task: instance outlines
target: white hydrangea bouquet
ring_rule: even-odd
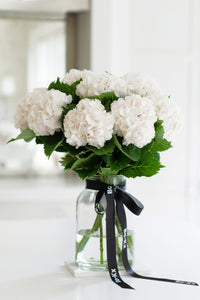
[[[54,151],[64,153],[61,162],[65,170],[75,170],[81,179],[86,179],[86,192],[82,193],[77,203],[77,215],[89,225],[85,226],[77,220],[76,264],[81,267],[95,269],[108,269],[111,277],[114,282],[125,288],[132,288],[123,281],[118,272],[117,263],[121,263],[130,275],[146,279],[162,280],[138,275],[132,270],[127,258],[127,253],[133,256],[133,233],[126,228],[126,218],[123,204],[134,214],[139,215],[143,208],[142,204],[134,197],[125,191],[125,177],[151,176],[157,173],[163,166],[160,162],[160,157],[159,153],[170,148],[172,140],[181,126],[181,114],[174,101],[161,90],[157,83],[150,79],[137,74],[127,74],[121,77],[115,76],[107,72],[100,74],[86,70],[82,71],[71,69],[62,80],[58,79],[50,84],[48,88],[38,88],[29,93],[18,106],[15,117],[15,124],[22,132],[15,138],[8,142],[23,139],[28,142],[34,139],[37,144],[43,144],[45,153],[49,158]],[[97,236],[99,240],[98,245],[95,251],[89,248],[92,243],[87,242],[93,238],[97,243]],[[88,208],[92,203],[95,204],[94,216]],[[104,251],[104,237],[107,242],[107,255]],[[96,259],[94,251],[101,253]],[[122,248],[118,242],[122,240]],[[88,247],[87,251],[82,251]]]
[[[169,149],[173,138],[181,125],[181,115],[179,109],[171,98],[165,95],[156,82],[137,74],[127,74],[121,77],[115,76],[107,72],[100,74],[86,70],[82,71],[71,69],[62,80],[58,79],[50,84],[48,88],[38,88],[27,94],[25,98],[18,106],[15,117],[15,125],[22,131],[16,138],[9,141],[23,139],[28,142],[34,139],[37,144],[43,144],[45,154],[49,157],[55,151],[64,153],[61,163],[65,170],[74,170],[82,179],[96,175],[118,174],[134,178],[138,176],[151,176],[157,173],[163,166],[160,162],[159,152]]]

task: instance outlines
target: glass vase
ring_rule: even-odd
[[[85,188],[80,194],[77,199],[76,208],[76,251],[75,262],[77,267],[84,270],[101,271],[108,271],[107,262],[106,237],[106,212],[101,215],[97,214],[95,210],[95,204],[96,196],[98,191]],[[133,220],[133,215],[129,215],[127,219],[127,238],[128,256],[130,265],[133,266],[134,258],[134,243]],[[124,270],[122,259],[122,230],[115,212],[115,225],[116,247],[116,257],[119,270]],[[99,175],[97,175],[89,179],[97,181],[100,181],[117,186],[120,182],[125,181],[125,177],[121,175],[109,176],[104,177]],[[105,196],[100,200],[105,212],[106,210],[106,201]],[[131,223],[129,220],[131,216]]]

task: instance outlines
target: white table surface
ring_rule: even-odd
[[[29,179],[0,179],[0,300],[49,300],[53,299],[60,300],[112,299],[119,300],[126,296],[126,300],[132,299],[141,300],[200,300],[200,287],[196,287],[176,284],[141,280],[128,277],[123,279],[136,289],[134,290],[124,290],[115,285],[110,279],[107,273],[100,277],[89,277],[73,278],[63,263],[74,260],[75,220],[75,198],[84,186],[72,181],[66,181],[61,177],[46,180],[41,178]],[[186,224],[178,219],[160,216],[148,215],[149,210],[147,205],[146,211],[136,220],[135,238],[136,242],[136,269],[148,269],[152,271],[151,275],[170,278],[200,282],[200,228],[193,225]]]
[[[196,287],[176,284],[148,281],[126,277],[124,279],[137,290],[125,290],[120,288],[111,282],[108,275],[96,277],[73,278],[64,265],[64,261],[73,259],[74,245],[75,223],[73,219],[65,218],[43,218],[36,219],[0,220],[0,299],[5,300],[47,300],[54,299],[59,300],[63,299],[68,300],[105,299],[113,299],[160,300],[200,300],[200,287]],[[139,263],[142,261],[145,266],[153,270],[153,275],[200,282],[200,261],[199,257],[200,249],[200,236],[199,229],[185,224],[175,223],[171,220],[153,218],[151,219],[138,221],[136,225],[136,257]],[[172,230],[174,224],[177,226]]]

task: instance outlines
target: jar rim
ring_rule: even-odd
[[[126,181],[126,177],[123,175],[115,175],[111,174],[107,176],[99,175],[101,174],[97,174],[93,176],[89,178],[87,178],[92,180],[104,182],[108,184],[118,185],[120,182],[125,181]]]

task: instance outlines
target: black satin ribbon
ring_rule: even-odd
[[[115,228],[115,206],[116,208],[117,215],[121,226],[123,235],[122,248],[122,254],[123,264],[126,271],[130,276],[137,278],[151,280],[161,281],[175,283],[197,286],[199,285],[195,282],[153,277],[143,276],[136,273],[131,267],[128,260],[127,251],[127,225],[126,216],[125,212],[124,205],[133,213],[139,216],[144,207],[142,203],[132,195],[125,191],[126,181],[122,181],[116,186],[99,181],[95,181],[87,178],[86,183],[86,188],[88,189],[97,190],[98,192],[96,196],[95,206],[95,210],[98,214],[102,214],[105,212],[99,208],[99,204],[104,194],[105,194],[107,204],[106,211],[106,229],[107,251],[107,260],[109,273],[112,281],[118,285],[122,288],[130,289],[134,289],[129,285],[122,280],[119,274],[116,258]]]

